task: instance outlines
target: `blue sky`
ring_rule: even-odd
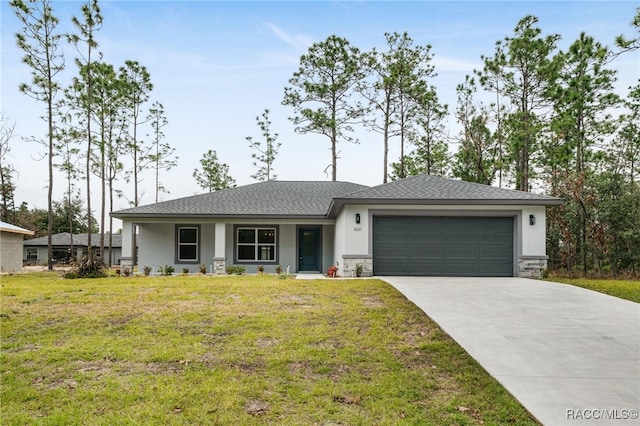
[[[635,2],[422,1],[403,2],[369,1],[264,1],[260,2],[186,1],[111,1],[101,1],[104,25],[98,36],[99,48],[104,54],[104,60],[118,67],[128,59],[137,60],[149,70],[154,87],[151,98],[164,104],[169,123],[165,129],[166,141],[176,148],[178,167],[164,174],[160,179],[170,192],[162,199],[170,199],[201,192],[191,175],[203,153],[210,149],[216,150],[221,161],[229,164],[231,174],[239,185],[255,182],[249,177],[255,173],[245,136],[262,139],[254,118],[266,108],[271,110],[272,130],[280,135],[281,149],[275,164],[275,172],[281,180],[328,180],[323,171],[330,162],[329,142],[320,136],[296,134],[287,118],[293,111],[281,105],[284,88],[309,46],[334,34],[344,37],[361,50],[384,49],[384,32],[407,31],[417,44],[431,44],[437,76],[433,81],[441,100],[449,105],[450,113],[455,109],[455,86],[476,68],[481,68],[480,55],[493,55],[495,42],[511,35],[518,20],[528,14],[537,15],[543,34],[558,33],[563,37],[558,46],[566,49],[583,31],[610,46],[617,34],[635,35],[629,24],[635,14]],[[15,45],[15,33],[21,27],[6,1],[2,1],[1,110],[16,123],[17,137],[13,140],[10,160],[18,171],[16,202],[28,201],[29,206],[46,207],[46,161],[34,161],[44,149],[36,144],[23,142],[19,136],[45,136],[45,125],[37,118],[44,113],[44,107],[18,92],[18,85],[28,79],[28,69],[21,62],[22,53]],[[361,143],[357,145],[342,143],[338,171],[338,180],[374,185],[382,183],[382,143],[378,134],[362,130],[357,133]],[[612,66],[619,70],[618,88],[623,95],[627,87],[636,83],[640,73],[640,54],[636,52],[619,57]],[[79,15],[80,1],[53,1],[54,12],[61,20],[60,31],[71,31],[70,16]],[[143,205],[153,201],[152,174],[145,176]],[[66,79],[75,71],[73,47],[64,45],[68,69]],[[65,183],[61,176],[54,184],[55,199],[62,199]],[[397,147],[393,145],[390,157],[394,162],[398,155]],[[450,119],[451,137],[456,133],[455,123]],[[128,207],[125,199],[118,201],[118,208]],[[128,194],[132,194],[132,186],[122,187]],[[100,193],[95,187],[94,198]]]

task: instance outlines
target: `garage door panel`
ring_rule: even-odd
[[[422,275],[422,271],[423,271],[426,264],[435,273],[440,275],[444,275],[445,265],[441,262],[429,262],[425,263],[419,262],[412,262],[408,265],[407,271],[407,275]]]
[[[486,276],[513,276],[513,217],[374,217],[373,239],[374,273],[380,275]]]
[[[463,244],[459,244],[454,246],[445,246],[443,258],[476,258],[478,255],[477,251],[477,247],[473,245]]]
[[[458,262],[454,264],[446,264],[444,270],[444,275],[449,276],[473,276],[477,275],[477,268],[474,262]]]
[[[395,243],[400,244],[404,244],[406,241],[406,237],[405,233],[382,233],[379,237],[379,241],[388,243],[392,244]]]
[[[387,258],[396,259],[394,260],[400,259],[404,259],[412,255],[409,249],[405,247],[384,247],[378,251],[378,256],[381,260]]]
[[[386,271],[388,271],[387,275],[406,275],[405,270],[406,272],[407,266],[405,262],[384,261],[380,261],[380,265],[379,267]]]
[[[504,258],[507,257],[511,258],[512,252],[511,247],[506,247],[510,242],[499,243],[479,243],[477,247],[477,252],[480,257],[500,257]]]
[[[442,258],[441,247],[433,245],[429,246],[422,246],[424,247],[416,246],[412,247],[411,250],[407,250],[407,255],[416,258],[433,258],[440,259]]]

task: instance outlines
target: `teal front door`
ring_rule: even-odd
[[[298,227],[298,272],[320,272],[321,268],[321,226],[315,226],[313,227]]]

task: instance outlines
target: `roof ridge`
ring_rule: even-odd
[[[523,195],[528,194],[539,197],[556,198],[545,194],[539,194],[539,193],[501,187],[474,182],[466,181],[456,178],[445,177],[423,173],[423,174],[408,176],[402,179],[392,181],[360,190],[350,194],[346,194],[346,196],[351,196],[361,192],[378,189],[409,181],[427,178],[444,182],[448,182],[481,188],[484,190],[488,189],[492,190],[505,191]]]
[[[346,181],[314,180],[302,180],[284,181],[270,180],[208,193],[179,198],[158,203],[119,210],[111,213],[112,217],[123,217],[129,215],[164,215],[169,214],[180,215],[184,214],[193,215],[235,216],[239,215],[312,216],[316,217],[325,215],[327,207],[334,198],[368,187],[364,185]]]
[[[431,178],[449,181],[466,184],[473,186],[485,188],[492,188],[498,190],[504,191],[508,191],[523,194],[529,194],[539,196],[555,198],[545,194],[541,194],[533,192],[501,187],[497,186],[484,184],[476,182],[466,181],[456,178],[451,178],[433,175],[424,174],[424,176],[428,176]],[[415,175],[411,178],[422,176],[420,175]]]

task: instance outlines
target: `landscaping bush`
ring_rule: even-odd
[[[168,276],[172,275],[175,271],[175,269],[173,266],[169,265],[165,265],[164,267],[159,267],[159,272],[161,275]]]
[[[82,278],[103,278],[107,276],[107,266],[99,259],[92,255],[87,255],[82,257],[72,270],[64,274],[63,278],[69,279]]]
[[[232,274],[241,275],[246,272],[246,268],[243,266],[235,265],[227,268],[227,274],[231,275]]]

